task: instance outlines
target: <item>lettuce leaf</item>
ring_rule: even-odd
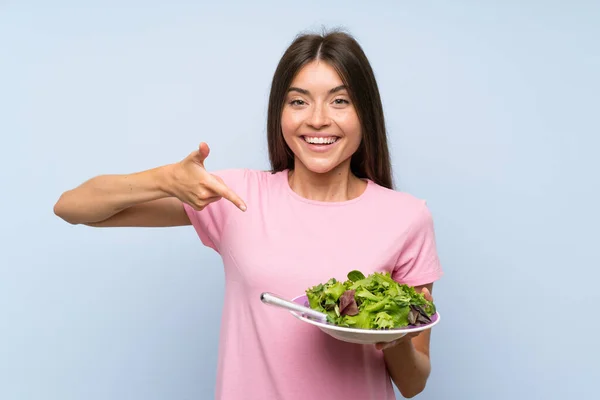
[[[430,318],[436,311],[434,303],[429,301],[412,287],[397,282],[392,279],[389,273],[374,273],[366,277],[361,271],[353,270],[348,273],[348,278],[344,283],[332,278],[326,282],[307,289],[306,294],[311,308],[327,314],[330,323],[342,326],[363,329],[390,329],[408,326],[418,326],[431,322]]]

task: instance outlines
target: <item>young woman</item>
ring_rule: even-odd
[[[390,377],[405,397],[411,397],[423,391],[430,371],[430,331],[384,346],[363,346],[338,341],[314,328],[261,303],[259,295],[267,290],[291,299],[328,278],[344,279],[349,270],[390,272],[393,278],[424,291],[429,298],[433,282],[443,275],[436,250],[432,218],[424,201],[393,189],[391,171],[382,105],[373,71],[359,44],[346,33],[335,32],[325,35],[305,35],[297,37],[284,54],[274,74],[268,108],[268,144],[272,171],[233,169],[209,173],[204,165],[210,150],[205,143],[179,162],[132,174],[98,176],[63,194],[55,205],[55,213],[69,223],[101,227],[136,226],[144,227],[193,225],[202,243],[221,254],[227,279],[221,330],[216,398],[225,400],[308,399],[395,399]]]

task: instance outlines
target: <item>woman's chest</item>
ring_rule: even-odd
[[[334,214],[325,215],[300,215],[284,218],[257,216],[231,221],[223,235],[223,255],[228,279],[233,279],[246,287],[260,291],[272,291],[288,297],[300,295],[308,288],[333,278],[345,280],[348,272],[355,269],[362,271],[365,275],[375,272],[392,271],[398,256],[402,238],[391,229],[382,228],[382,224],[370,220],[367,215],[350,220]],[[261,217],[260,221],[252,220]]]

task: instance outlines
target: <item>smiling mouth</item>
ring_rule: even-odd
[[[325,146],[330,145],[338,141],[339,137],[332,136],[328,137],[316,137],[302,136],[302,138],[305,142],[310,144],[315,145]]]

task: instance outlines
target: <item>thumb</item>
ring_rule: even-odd
[[[196,159],[202,166],[205,160],[208,156],[210,152],[210,148],[209,147],[206,143],[202,142],[201,142],[199,146],[198,152],[196,158]]]
[[[433,300],[432,296],[430,292],[427,288],[423,288],[422,292],[424,296],[428,301],[432,301]]]

